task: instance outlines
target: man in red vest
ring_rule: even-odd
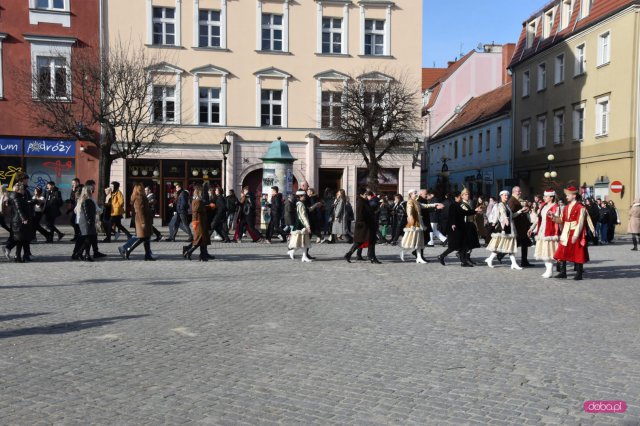
[[[576,275],[573,280],[582,280],[583,268],[584,263],[589,261],[586,236],[587,220],[587,210],[577,199],[578,190],[575,186],[570,186],[564,190],[567,200],[567,204],[564,208],[560,217],[556,218],[557,223],[562,225],[562,231],[559,239],[559,243],[554,257],[560,264],[560,272],[555,278],[567,278],[566,267],[566,262],[574,262],[576,266]]]

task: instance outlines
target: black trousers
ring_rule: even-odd
[[[56,218],[52,216],[46,216],[45,214],[46,227],[49,231],[52,239],[54,233],[58,234],[60,237],[63,233],[55,226],[55,222]]]
[[[53,234],[48,231],[44,228],[42,227],[41,222],[43,216],[43,212],[36,212],[34,215],[34,221],[33,219],[34,227],[35,231],[40,232],[48,241]]]
[[[281,235],[284,240],[286,240],[286,235],[280,225],[281,221],[280,218],[273,218],[272,216],[272,219],[269,223],[266,233],[266,239],[270,242],[274,235],[274,233]]]

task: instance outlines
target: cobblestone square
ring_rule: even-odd
[[[285,244],[215,244],[210,251],[218,258],[205,264],[180,258],[180,243],[152,243],[157,262],[142,262],[142,248],[127,262],[117,257],[117,244],[100,244],[109,257],[93,263],[70,262],[71,245],[63,243],[33,245],[36,262],[21,265],[0,260],[0,359],[1,363],[0,410],[1,424],[153,425],[164,424],[432,424],[436,425],[533,424],[640,425],[640,306],[638,254],[626,243],[590,248],[593,261],[586,266],[585,281],[541,279],[542,267],[513,272],[507,266],[460,268],[452,258],[445,268],[433,259],[442,249],[426,248],[429,265],[399,262],[397,247],[382,246],[378,249],[383,265],[341,260],[347,244],[313,246],[314,263],[304,264],[287,259]],[[629,407],[625,414],[584,414],[583,403],[587,400],[625,400]],[[475,250],[474,259],[484,259],[486,250]]]

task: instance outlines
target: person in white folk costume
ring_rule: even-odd
[[[546,270],[542,275],[543,278],[551,278],[553,273],[554,256],[557,249],[559,234],[559,225],[554,221],[560,216],[560,209],[556,201],[556,193],[552,190],[546,190],[543,195],[544,204],[540,210],[537,222],[533,225],[529,231],[529,236],[536,235],[535,258],[544,262]]]
[[[296,209],[296,220],[290,235],[288,249],[288,254],[292,260],[295,260],[295,251],[302,248],[302,262],[311,262],[313,258],[309,255],[311,228],[308,209],[305,205],[307,194],[304,190],[298,190],[296,193],[297,198]]]
[[[405,252],[414,252],[416,255],[416,263],[424,264],[428,262],[423,258],[422,251],[425,247],[424,234],[425,227],[421,213],[421,209],[441,209],[445,207],[442,203],[424,204],[418,201],[418,190],[409,190],[407,196],[408,200],[406,205],[407,219],[407,225],[404,229],[404,234],[400,244],[401,248],[400,257],[404,263],[404,258]]]
[[[485,261],[489,267],[493,268],[493,260],[501,253],[509,256],[511,263],[511,269],[521,270],[522,269],[517,263],[515,257],[517,250],[516,231],[513,225],[513,219],[516,215],[523,214],[522,210],[515,213],[512,212],[507,203],[509,199],[510,195],[509,191],[504,190],[500,192],[500,202],[493,208],[498,210],[494,233],[491,236],[491,240],[487,247],[491,254]]]

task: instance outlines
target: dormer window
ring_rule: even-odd
[[[593,2],[593,0],[581,0],[580,16],[580,20],[585,18],[589,15]]]
[[[544,20],[543,34],[543,38],[548,38],[552,33],[552,31],[555,19],[555,9],[551,9],[545,13]]]
[[[560,30],[564,30],[568,27],[571,20],[575,3],[575,0],[563,0],[562,3]]]
[[[528,48],[532,47],[537,33],[537,26],[538,22],[539,21],[535,20],[529,23],[527,27],[527,33],[526,44],[527,48]]]

